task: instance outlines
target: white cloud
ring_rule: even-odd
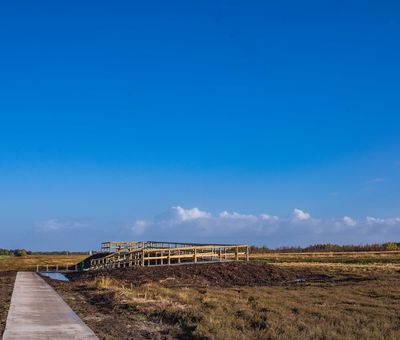
[[[276,216],[272,216],[268,214],[261,214],[260,217],[261,220],[266,221],[277,221],[280,219]]]
[[[149,224],[147,221],[143,220],[136,220],[138,221],[134,221],[134,222],[131,226],[131,228],[130,228],[135,235],[142,235],[146,230],[149,225]]]
[[[343,223],[348,226],[354,226],[358,223],[350,217],[349,216],[345,216],[344,218],[343,216]]]
[[[51,219],[43,221],[42,221],[36,224],[37,229],[45,231],[56,231],[74,229],[84,228],[88,226],[87,223],[84,223],[80,221],[75,221],[56,219]]]
[[[304,221],[309,220],[311,217],[312,216],[308,213],[303,211],[303,210],[295,208],[293,211],[293,217],[295,220]]]
[[[203,211],[197,208],[185,209],[179,206],[174,206],[165,212],[159,215],[155,218],[156,222],[162,224],[166,226],[187,221],[191,221],[199,219],[208,219],[211,215],[207,212]]]
[[[209,212],[202,211],[197,208],[187,209],[185,209],[179,206],[171,208],[176,211],[177,214],[183,222],[184,221],[193,220],[201,218],[209,218],[210,216]]]
[[[378,218],[372,217],[367,216],[369,217],[366,217],[366,220],[367,224],[372,225],[381,224],[385,224],[385,219]]]
[[[370,216],[366,217],[366,223],[369,225],[386,225],[391,226],[399,224],[400,226],[400,219],[399,217],[395,218],[389,218],[385,219],[383,218],[369,217]]]
[[[270,246],[297,245],[306,245],[314,243],[364,243],[383,242],[393,240],[397,241],[400,234],[400,217],[384,219],[373,217],[367,217],[363,219],[354,219],[348,216],[338,219],[332,218],[320,219],[312,218],[310,214],[300,209],[294,209],[290,218],[283,218],[265,213],[258,215],[224,211],[215,215],[197,208],[186,209],[178,206],[172,208],[150,220],[138,220],[129,226],[131,234],[138,236],[142,239],[161,239],[194,242],[237,243],[262,244]]]
[[[230,213],[226,211],[224,211],[219,214],[220,219],[221,218],[239,219],[244,220],[257,220],[257,217],[253,215],[249,215],[241,214],[236,212]]]

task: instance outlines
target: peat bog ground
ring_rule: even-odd
[[[87,272],[70,276],[72,282],[66,283],[50,281],[54,287],[101,339],[175,339],[223,339],[227,338],[246,339],[316,338],[321,339],[357,338],[370,339],[396,339],[400,337],[400,271],[341,271],[336,268],[317,268],[297,267],[293,268],[281,267],[261,262],[220,263],[163,267],[126,268],[118,270]]]
[[[345,256],[325,255],[294,255],[278,257],[268,263],[270,258],[261,256],[254,261],[155,267],[138,267],[113,270],[85,272],[69,275],[70,283],[46,279],[94,332],[102,339],[289,339],[293,338],[318,339],[400,339],[400,279],[399,254],[390,254],[379,255]],[[36,262],[52,264],[63,262],[72,263],[80,261],[72,257],[62,258],[44,257],[0,258],[0,335],[3,331],[15,278],[16,270],[34,270]]]

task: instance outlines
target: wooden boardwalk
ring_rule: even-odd
[[[242,259],[249,261],[249,246],[242,244],[207,244],[153,241],[125,242],[115,242],[109,241],[102,243],[102,251],[104,255],[91,258],[90,263],[87,268],[92,270],[103,269],[108,269],[137,266],[170,265],[175,264],[220,261],[234,260],[238,261]]]
[[[35,339],[58,339],[56,340],[66,339],[70,340],[75,339],[98,339],[91,329],[86,326],[82,321],[61,298],[40,276],[35,273],[29,272],[18,272],[13,292],[5,330],[2,340],[20,339],[28,340]]]

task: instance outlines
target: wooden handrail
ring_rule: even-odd
[[[179,263],[192,259],[194,263],[201,261],[217,260],[221,261],[233,259],[238,261],[241,257],[249,261],[249,247],[244,244],[234,244],[230,245],[224,244],[205,244],[191,243],[169,242],[147,241],[141,242],[104,242],[105,248],[112,249],[111,244],[116,244],[115,249],[124,244],[124,249],[112,253],[96,259],[91,260],[90,269],[109,268],[117,268],[136,265],[156,265],[171,264],[175,260]]]

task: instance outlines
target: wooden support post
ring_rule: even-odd
[[[181,262],[181,260],[180,253],[181,255],[180,250],[178,250],[178,257],[179,255],[178,260],[179,265]]]
[[[164,263],[163,258],[163,251],[161,251],[160,254],[161,261],[161,265],[165,264]]]
[[[39,265],[37,265],[37,270],[35,271],[39,272]]]
[[[142,254],[142,264],[140,265],[145,266],[145,252],[143,247]],[[144,246],[144,241],[143,244]]]
[[[249,261],[249,248],[247,245],[246,250],[246,261]]]
[[[47,273],[49,270],[49,265],[47,263],[46,268]]]
[[[194,252],[194,263],[197,263],[197,250],[195,247]]]
[[[238,247],[236,247],[235,250],[235,260],[238,261],[239,260],[238,253]]]
[[[171,252],[172,251],[168,250],[168,265],[172,264],[171,263],[171,258],[170,260]]]

